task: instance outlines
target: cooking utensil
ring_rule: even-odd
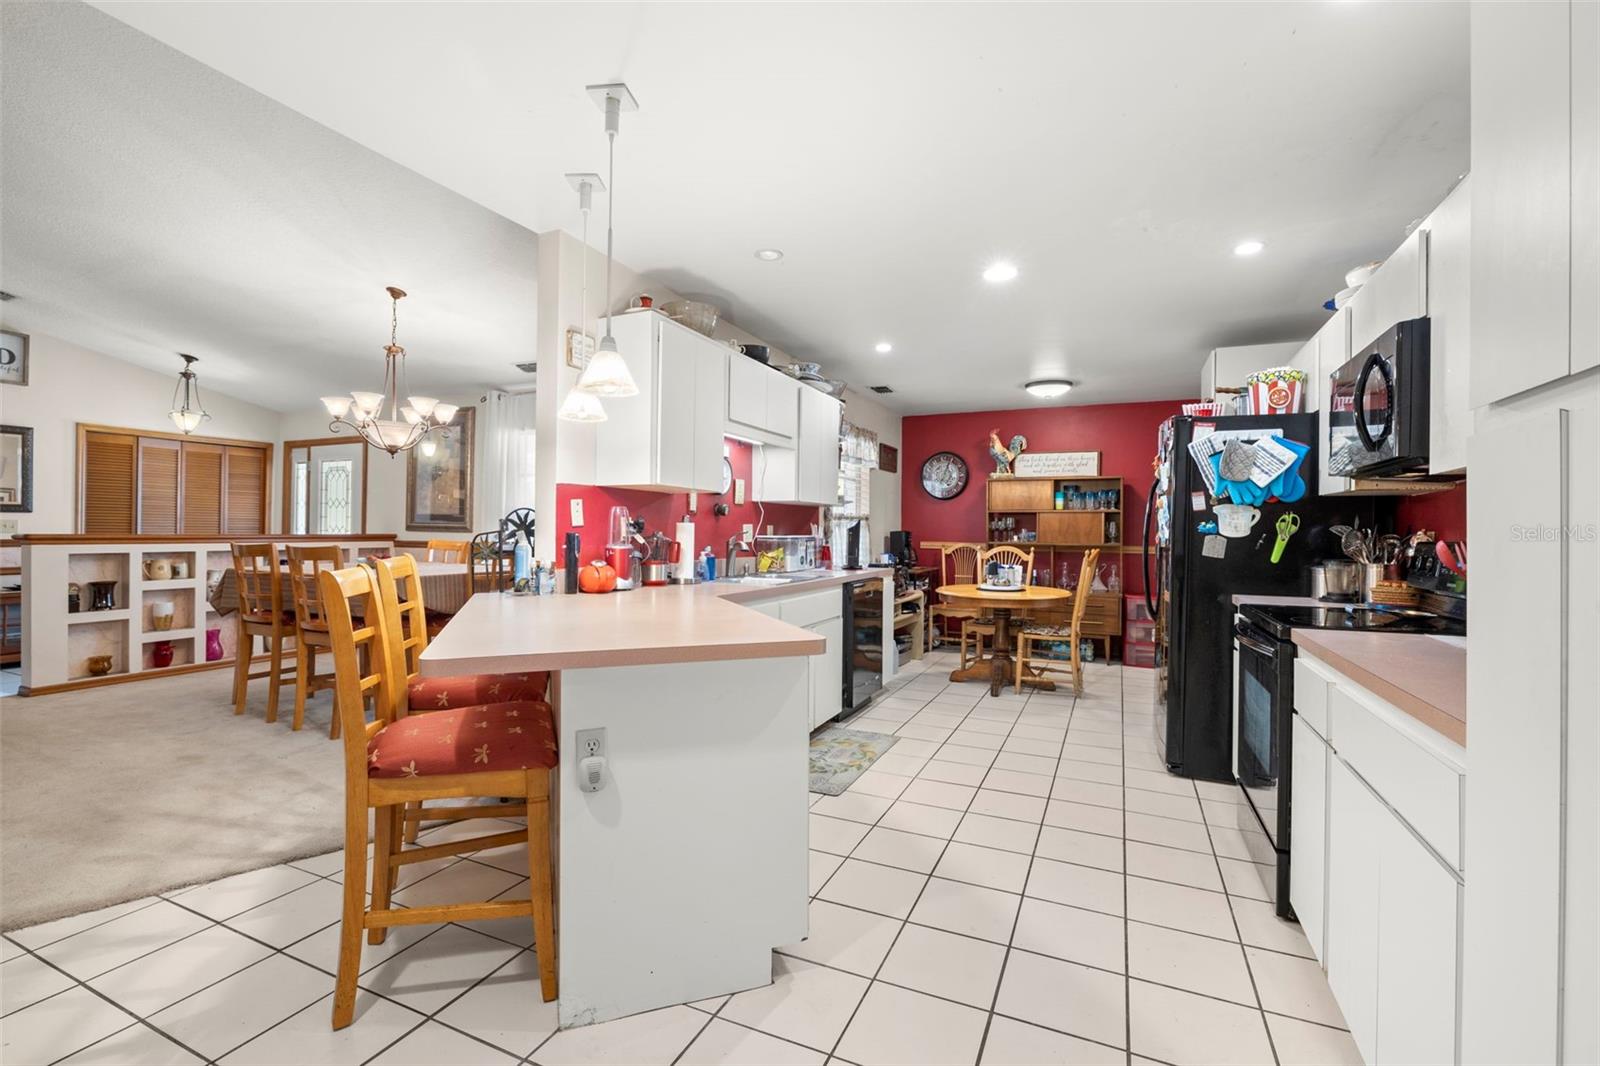
[[[1295,512],[1286,512],[1277,519],[1275,524],[1276,538],[1269,560],[1273,564],[1279,563],[1289,540],[1298,529],[1300,525],[1300,518]]]
[[[1339,601],[1353,600],[1360,591],[1360,564],[1347,559],[1341,560],[1330,559],[1323,561],[1313,574],[1313,595],[1320,599]],[[1324,588],[1322,592],[1315,591],[1317,569],[1321,571]]]
[[[1359,530],[1349,529],[1341,538],[1341,548],[1349,558],[1358,563],[1365,564],[1371,562],[1367,539]]]
[[[1372,563],[1364,563],[1361,568],[1360,601],[1364,603],[1373,603],[1373,595],[1377,585],[1386,579],[1383,565]]]

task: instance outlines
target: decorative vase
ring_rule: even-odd
[[[168,602],[158,602],[151,605],[151,620],[152,628],[157,631],[168,631],[173,628],[175,613],[174,603]]]
[[[213,628],[206,631],[206,661],[210,662],[217,661],[223,658],[224,652],[222,641],[222,634],[220,628]]]
[[[174,649],[171,642],[163,640],[153,644],[151,651],[152,663],[155,668],[165,668],[171,665],[174,655]]]
[[[90,610],[95,611],[116,609],[115,593],[117,582],[113,580],[89,581],[88,583],[91,593],[91,599]]]
[[[110,672],[113,664],[112,655],[95,655],[87,657],[86,668],[91,676],[102,676]]]

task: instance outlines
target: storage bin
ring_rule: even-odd
[[[1131,620],[1127,623],[1125,630],[1125,641],[1129,643],[1148,644],[1153,645],[1155,637],[1155,622],[1147,620],[1137,621]]]
[[[1123,649],[1123,665],[1131,667],[1153,668],[1155,664],[1155,645],[1151,643],[1142,643],[1124,642]]]
[[[1125,620],[1130,623],[1143,621],[1147,622],[1152,620],[1145,598],[1142,594],[1125,595]]]

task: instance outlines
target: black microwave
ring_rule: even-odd
[[[1345,477],[1389,477],[1426,475],[1428,468],[1429,432],[1429,318],[1424,317],[1397,323],[1329,376],[1327,407],[1329,413],[1328,474]]]

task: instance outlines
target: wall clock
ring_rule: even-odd
[[[946,500],[954,498],[962,492],[967,485],[969,478],[968,465],[963,458],[953,452],[945,451],[929,457],[922,466],[921,479],[924,490],[935,499]]]
[[[718,494],[726,494],[731,486],[733,481],[733,470],[729,458],[725,456],[722,461],[722,471],[721,488]]]

